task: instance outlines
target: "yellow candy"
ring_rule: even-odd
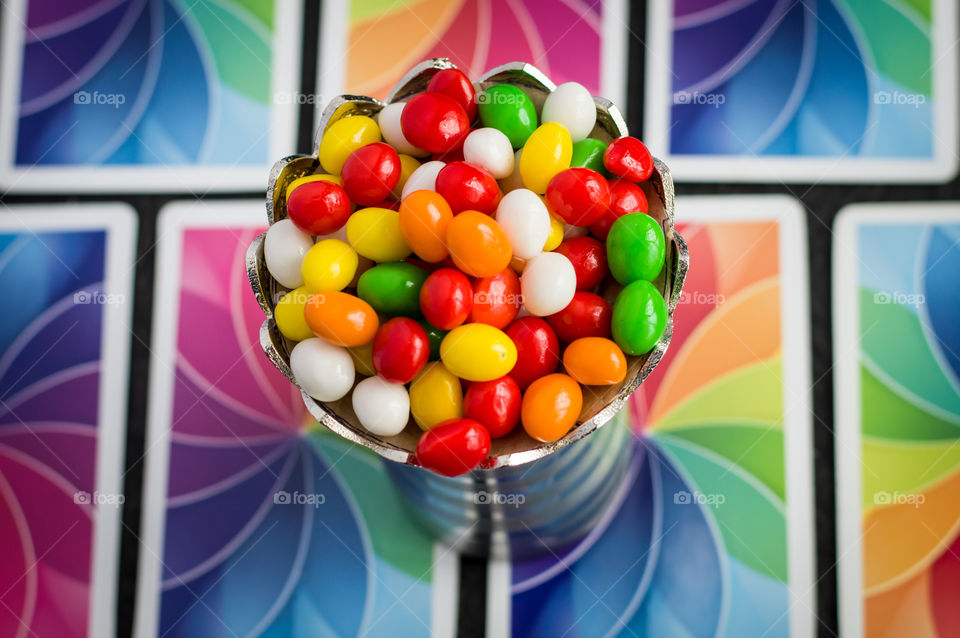
[[[426,365],[411,382],[409,393],[411,413],[415,421],[421,429],[426,430],[441,422],[453,418],[461,418],[463,414],[463,395],[460,380],[446,368],[442,362],[431,362]]]
[[[450,372],[461,378],[471,381],[489,381],[505,375],[512,369],[517,360],[517,351],[513,341],[502,331],[488,324],[473,323],[459,326],[450,331],[441,342],[440,351],[441,360]]]
[[[291,194],[294,189],[302,184],[317,181],[328,181],[336,184],[342,187],[342,180],[339,176],[323,174],[316,174],[314,175],[309,175],[297,178],[288,185],[285,194],[285,198],[289,200]]]
[[[572,155],[572,139],[566,128],[555,122],[547,122],[537,128],[524,144],[518,167],[524,186],[537,194],[545,193],[548,183],[556,174],[570,166]]]
[[[361,346],[352,347],[347,349],[353,360],[356,372],[364,376],[374,376],[376,373],[372,361],[372,349],[373,345],[372,342]]]
[[[421,164],[417,159],[409,155],[399,154],[400,164],[401,170],[399,179],[397,184],[392,191],[393,196],[400,200],[403,188],[409,177]]]
[[[351,215],[346,224],[347,238],[354,250],[362,256],[377,262],[387,262],[398,261],[410,255],[412,251],[403,238],[399,228],[399,212],[389,209],[372,207],[359,210]]]
[[[564,236],[565,227],[564,223],[551,214],[550,217],[550,233],[546,242],[543,248],[543,252],[549,252],[558,247],[563,240]]]
[[[305,321],[304,311],[305,305],[311,294],[304,285],[293,290],[279,300],[274,310],[274,315],[277,326],[282,335],[293,341],[301,341],[315,336]]]
[[[358,267],[359,258],[355,250],[346,243],[336,239],[327,239],[314,244],[307,252],[301,264],[301,273],[307,289],[312,292],[327,291],[340,291],[347,287],[353,279]]]
[[[318,158],[323,169],[328,173],[340,176],[343,165],[349,155],[362,146],[381,141],[381,135],[379,125],[371,117],[357,115],[340,119],[328,127],[321,140],[318,152]]]

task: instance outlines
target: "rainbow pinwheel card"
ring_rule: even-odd
[[[259,333],[264,317],[247,281],[244,261],[248,245],[267,227],[262,200],[172,202],[161,212],[148,427],[143,527],[135,634],[136,638],[224,638],[236,636],[303,638],[364,635],[389,637],[452,636],[454,632],[459,557],[437,545],[403,511],[379,457],[323,430],[307,413],[299,390],[277,371],[260,348]]]
[[[122,468],[125,454],[127,393],[136,217],[127,204],[22,205],[6,207],[0,215],[0,296],[5,304],[0,332],[0,636],[15,638],[109,638],[114,636],[121,513],[124,501]]]
[[[272,161],[294,150],[300,67],[301,0],[241,0],[227,3],[214,0],[137,0],[52,2],[48,0],[12,0],[3,4],[2,91],[0,95],[0,187],[17,192],[189,192],[198,194],[230,190],[262,190]]]
[[[677,227],[687,242],[693,259],[675,316],[673,338],[663,360],[609,427],[632,428],[636,435],[633,463],[605,519],[581,542],[555,554],[492,564],[490,575],[488,636],[551,637],[645,636],[811,638],[815,629],[812,456],[806,238],[803,209],[795,199],[779,196],[677,197]]]
[[[841,635],[853,638],[945,638],[958,635],[960,588],[960,284],[960,202],[859,204],[847,207],[837,219],[834,246],[834,340],[839,599]]]
[[[824,183],[948,182],[957,173],[957,5],[956,0],[825,0],[798,2],[775,0],[665,0],[649,2],[644,138],[654,153],[668,163],[677,181]]]

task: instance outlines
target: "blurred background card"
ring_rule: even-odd
[[[250,242],[267,228],[262,200],[180,201],[166,205],[159,219],[158,283],[148,425],[143,528],[135,634],[137,638],[253,635],[292,638],[324,636],[453,636],[455,620],[458,557],[419,530],[401,509],[380,457],[325,430],[308,415],[298,389],[276,370],[260,348],[259,333],[264,316],[245,279],[244,258]]]
[[[136,0],[53,2],[37,0],[12,0],[3,7],[3,77],[0,118],[0,181],[7,190],[34,192],[121,192],[262,190],[272,161],[294,150],[301,33],[301,0],[240,0],[235,2],[162,0]]]
[[[649,2],[645,140],[655,154],[667,162],[678,181],[799,182],[947,182],[957,171],[957,3],[953,0],[821,0],[817,2],[697,0]]]
[[[858,204],[845,208],[838,217],[834,247],[834,350],[837,432],[836,453],[840,629],[843,636],[942,638],[956,635],[959,619],[957,602],[960,597],[960,305],[957,300],[960,259],[960,203]]]
[[[806,235],[802,206],[795,199],[781,196],[678,197],[683,221],[677,224],[698,264],[688,272],[670,346],[663,360],[610,427],[632,427],[637,434],[635,461],[608,518],[576,546],[550,556],[491,565],[488,635],[593,637],[621,635],[648,636],[811,638],[815,630],[812,453]]]
[[[10,206],[0,216],[0,294],[5,306],[0,329],[0,545],[3,557],[0,561],[0,636],[44,638],[98,638],[114,635],[120,519],[124,501],[122,469],[125,450],[132,283],[136,224],[133,211],[123,203],[73,205],[50,204]]]
[[[513,61],[526,61],[539,68],[556,84],[574,80],[584,85],[592,94],[607,97],[625,114],[627,37],[629,30],[628,3],[624,0],[555,2],[544,0],[426,0],[397,3],[372,0],[324,3],[317,85],[325,102],[342,93],[385,98],[395,83],[412,67],[427,58],[447,57],[473,80],[496,66]]]

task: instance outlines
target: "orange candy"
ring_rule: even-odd
[[[626,359],[622,351],[612,340],[600,337],[583,337],[574,341],[568,345],[563,355],[563,363],[567,373],[576,381],[585,385],[610,385],[619,383],[625,379],[627,371],[627,364]]]
[[[313,295],[307,302],[304,312],[307,324],[316,335],[334,344],[349,347],[355,347],[365,345],[373,340],[379,326],[379,320],[375,311],[368,303],[353,295],[342,292],[325,291]]]
[[[560,439],[575,425],[582,408],[582,392],[579,384],[572,378],[564,374],[555,373],[541,377],[530,384],[523,396],[521,408],[521,423],[526,432],[534,439],[541,442],[551,442]]]
[[[430,263],[440,262],[448,256],[448,250],[445,242],[448,226],[454,217],[451,208],[444,198],[436,192],[427,190],[419,190],[411,193],[401,202],[399,209],[399,229],[404,240],[421,259]]]
[[[478,211],[468,210],[457,214],[447,228],[447,246],[454,263],[458,268],[468,275],[476,277],[488,277],[500,273],[510,264],[512,253],[509,241],[498,224],[492,217]]]

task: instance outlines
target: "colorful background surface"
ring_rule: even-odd
[[[873,638],[910,635],[919,638],[943,638],[957,636],[960,618],[957,602],[960,591],[960,355],[960,305],[957,301],[957,275],[960,271],[960,224],[866,224],[858,229],[859,354],[862,461],[848,455],[841,460],[856,464],[862,475],[862,531],[864,635]]]

